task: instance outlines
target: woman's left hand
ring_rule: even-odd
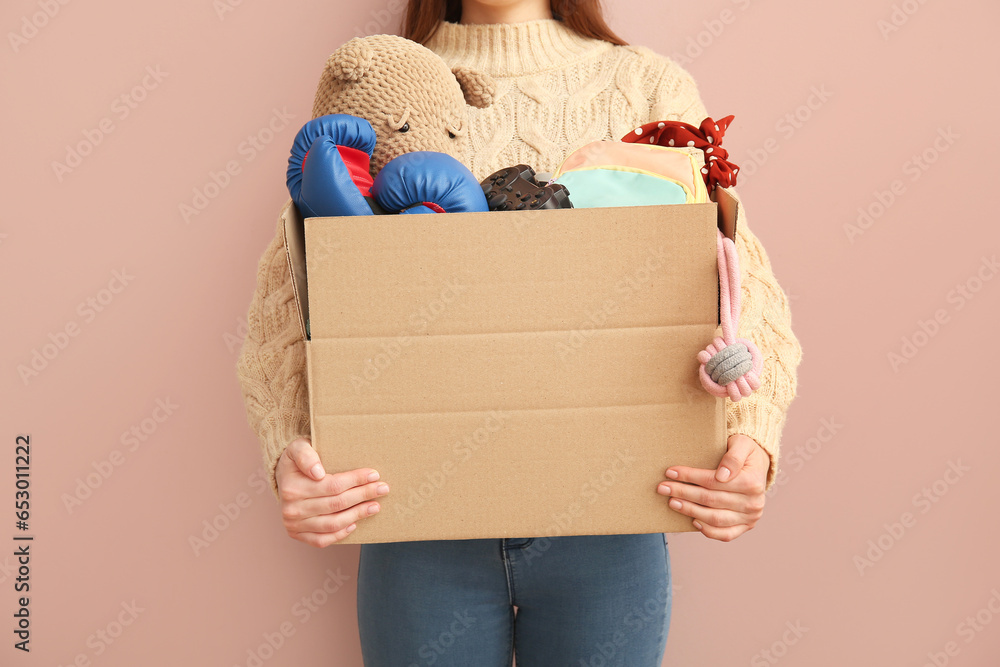
[[[727,441],[727,451],[716,470],[673,465],[664,472],[668,480],[657,487],[657,493],[671,497],[669,505],[679,513],[692,517],[695,525],[705,536],[727,542],[752,529],[762,516],[765,500],[765,484],[770,465],[770,457],[757,442],[746,435],[734,434]]]

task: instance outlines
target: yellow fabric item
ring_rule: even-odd
[[[493,75],[497,84],[492,107],[472,110],[468,131],[472,152],[467,164],[479,180],[502,168],[525,162],[540,172],[553,173],[570,152],[594,140],[615,140],[650,120],[678,119],[697,126],[708,114],[692,76],[675,62],[642,46],[620,46],[579,36],[556,20],[539,20],[513,24],[444,24],[426,45],[453,67],[463,65]],[[248,330],[236,367],[250,425],[260,440],[265,467],[270,474],[273,494],[279,497],[272,471],[281,453],[295,437],[310,434],[304,344],[299,330],[279,219],[273,239],[258,262],[256,289],[249,307]],[[771,458],[766,488],[773,486],[779,463],[779,443],[788,408],[795,396],[802,349],[792,330],[789,300],[775,278],[768,257],[741,207],[736,243],[741,262],[742,313],[738,335],[752,339],[764,355],[763,384],[755,393],[735,404],[727,400],[727,433],[743,433],[758,442]]]
[[[673,182],[684,190],[686,197],[685,203],[705,203],[710,201],[705,181],[700,172],[705,163],[702,150],[613,141],[599,141],[590,143],[575,151],[562,162],[552,178],[552,182],[564,182],[563,177],[567,172],[598,169],[606,169],[639,173]],[[569,195],[572,202],[572,188]]]

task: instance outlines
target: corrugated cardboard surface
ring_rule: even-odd
[[[358,528],[340,543],[690,531],[692,520],[671,510],[655,489],[670,464],[715,467],[726,449],[724,400],[705,393],[698,380],[696,354],[716,335],[718,310],[716,247],[717,204],[306,219],[299,239],[292,219],[286,239],[299,300],[311,334],[306,343],[313,442],[328,472],[373,466],[392,487],[379,514],[358,521]],[[284,213],[299,218],[291,204]]]

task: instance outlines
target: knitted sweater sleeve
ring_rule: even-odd
[[[259,439],[264,462],[273,495],[278,499],[279,494],[275,476],[276,464],[286,446],[300,436],[310,437],[310,424],[306,374],[305,344],[299,324],[289,268],[287,263],[283,232],[283,219],[279,216],[276,234],[258,261],[256,287],[247,313],[248,332],[242,345],[237,363],[237,374],[241,385],[248,423]]]
[[[802,357],[801,345],[792,330],[789,299],[778,283],[763,245],[751,230],[743,206],[739,202],[736,245],[741,271],[741,314],[737,335],[750,339],[758,346],[763,358],[760,389],[736,402],[726,398],[727,439],[734,434],[745,434],[755,441],[769,454],[770,464],[765,487],[769,491],[774,484],[778,470],[780,440],[788,409],[797,392],[797,369]],[[649,121],[669,119],[678,120],[697,126],[709,115],[701,100],[696,84],[690,74],[671,60],[663,58],[665,67],[652,95]]]

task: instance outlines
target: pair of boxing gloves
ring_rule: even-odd
[[[348,114],[329,114],[310,120],[300,129],[293,143],[286,178],[289,193],[304,219],[310,217],[485,211],[489,210],[482,187],[468,168],[449,154],[431,151],[417,151],[403,154],[387,162],[373,179],[368,169],[377,140],[375,132],[368,120]]]

